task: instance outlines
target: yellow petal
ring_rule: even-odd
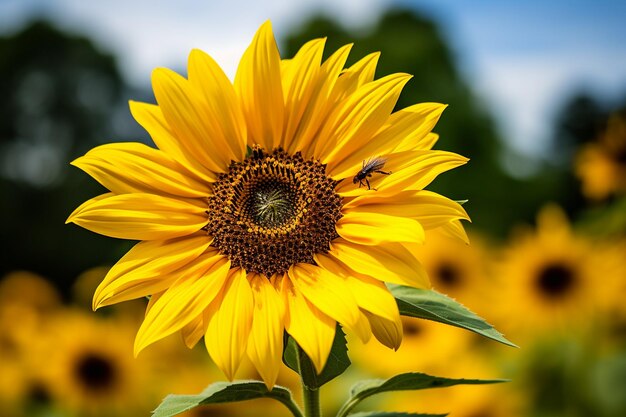
[[[392,321],[398,320],[399,312],[395,299],[384,283],[369,276],[356,272],[337,260],[327,255],[317,254],[313,257],[318,265],[336,275],[344,278],[346,283],[357,302],[360,308]]]
[[[337,322],[322,312],[310,302],[293,286],[288,278],[282,280],[281,294],[288,308],[285,317],[285,329],[294,339],[311,360],[318,374],[323,370],[331,350]]]
[[[425,190],[417,192],[413,200],[419,203],[419,208],[414,212],[413,217],[419,221],[423,225],[425,229],[432,229],[443,226],[450,223],[454,223],[462,228],[461,223],[457,221],[461,219],[471,220],[460,204],[441,195]]]
[[[301,119],[299,127],[291,144],[287,143],[289,152],[294,153],[301,150],[306,159],[313,157],[313,152],[316,142],[325,139],[320,137],[318,133],[322,125],[324,125],[329,114],[335,107],[336,102],[340,99],[340,94],[335,92],[336,83],[348,57],[353,44],[348,44],[340,48],[336,51],[322,64],[318,78],[312,87],[312,95]]]
[[[163,68],[156,68],[152,74],[152,82],[154,94],[165,119],[179,141],[179,146],[183,148],[209,170],[216,172],[225,172],[231,160],[235,157],[219,129],[219,121],[215,121],[215,115],[210,112],[202,97],[192,86],[189,81],[171,70]]]
[[[378,341],[390,348],[396,350],[400,347],[402,340],[403,333],[401,320],[399,315],[395,321],[388,320],[365,311],[364,313],[370,322],[372,332]]]
[[[243,269],[232,269],[229,274],[229,279],[224,287],[221,299],[216,300],[215,304],[209,307],[210,313],[205,315],[207,326],[205,337],[205,345],[212,359],[231,382],[245,354],[252,325],[254,303],[252,291]]]
[[[111,268],[95,292],[93,300],[93,306],[94,310],[102,306],[142,297],[165,290],[178,278],[178,274],[173,273],[196,259],[209,247],[211,240],[207,235],[187,236],[168,240],[146,241],[138,243]]]
[[[338,80],[336,89],[343,93],[338,97],[342,99],[352,94],[360,87],[367,83],[373,81],[377,64],[380,57],[380,52],[375,52],[369,54],[348,68],[344,70]]]
[[[306,299],[325,314],[346,327],[358,334],[363,328],[358,326],[360,317],[359,307],[356,300],[352,295],[349,288],[345,283],[344,279],[331,273],[323,268],[313,265],[305,263],[293,265],[289,270],[288,274],[291,281],[298,291],[304,295]],[[361,333],[359,336],[363,339],[368,337]]]
[[[366,143],[387,120],[393,109],[402,89],[411,76],[407,74],[392,74],[362,86],[355,93],[343,100],[329,116],[328,121],[322,128],[319,137],[325,139],[317,141],[314,153],[322,163],[329,163],[337,154],[339,158],[352,152]]]
[[[137,122],[147,131],[158,148],[174,159],[185,169],[191,172],[200,179],[209,182],[213,182],[217,177],[216,173],[212,171],[196,159],[195,155],[182,144],[180,142],[176,135],[165,119],[159,106],[141,102],[129,101],[130,111]]]
[[[235,88],[243,106],[244,114],[248,123],[249,145],[258,144],[268,150],[272,149],[280,143],[283,131],[284,105],[281,81],[280,55],[273,35],[271,23],[267,21],[258,30],[251,44],[245,52],[238,67],[235,79]]]
[[[281,144],[283,148],[288,149],[295,145],[292,143],[305,111],[312,105],[310,101],[315,89],[316,85],[319,81],[320,65],[324,47],[325,39],[317,39],[308,42],[304,45],[300,49],[288,66],[285,66],[283,73],[283,92],[285,99],[285,133]]]
[[[381,130],[381,135],[389,137],[401,138],[401,142],[394,141],[395,148],[392,151],[397,152],[412,150],[430,150],[438,136],[431,132],[439,120],[443,111],[447,108],[447,104],[430,102],[416,104],[401,110],[393,114],[389,121],[384,134]]]
[[[147,346],[181,329],[186,325],[200,316],[224,286],[230,265],[230,262],[216,251],[211,251],[202,255],[184,269],[181,273],[178,280],[157,300],[148,312],[137,334],[135,342],[135,356]]]
[[[145,317],[152,308],[156,302],[165,292],[165,290],[150,294],[148,302],[144,316]]]
[[[267,386],[271,390],[275,383],[282,363],[283,339],[285,306],[280,296],[269,280],[258,274],[252,274],[248,276],[254,299],[254,307],[252,325],[249,337],[247,354]]]
[[[455,153],[440,151],[405,151],[383,156],[384,164],[383,169],[391,174],[387,175],[374,173],[369,180],[371,187],[370,191],[365,187],[360,187],[352,181],[346,180],[340,183],[337,188],[338,194],[343,197],[353,197],[375,193],[381,194],[398,192],[404,190],[419,190],[424,188],[441,173],[467,163],[468,159]]]
[[[74,215],[83,211],[94,204],[108,199],[111,197],[115,196],[115,193],[108,192],[110,193],[105,193],[90,199],[84,202],[75,209],[66,220],[66,224],[72,222],[72,218]]]
[[[341,239],[337,239],[331,243],[330,255],[342,262],[355,271],[382,281],[406,285],[418,288],[430,288],[430,283],[428,277],[424,269],[415,256],[402,245],[397,243],[375,246],[367,246],[354,244]]]
[[[221,152],[220,146],[227,146],[232,153],[234,160],[241,160],[245,157],[247,142],[247,131],[245,119],[233,86],[228,78],[216,62],[209,55],[195,48],[189,55],[188,73],[189,81],[204,99],[206,111],[204,122],[209,124],[214,136],[211,138],[218,147],[214,152]]]
[[[342,218],[337,222],[336,227],[337,233],[346,240],[357,244],[368,245],[378,245],[383,243],[396,242],[408,242],[423,243],[425,237],[424,230],[418,221],[405,217],[400,216],[383,214],[374,212],[360,212],[356,210],[350,210],[343,214]]]
[[[466,232],[462,224],[459,220],[453,220],[447,223],[446,223],[438,228],[437,230],[441,231],[445,235],[455,239],[458,239],[467,244],[470,244],[470,242]]]
[[[412,136],[407,136],[394,150],[394,152],[400,152],[410,150],[430,150],[435,144],[439,138],[439,134],[431,132],[419,140]]]
[[[360,310],[359,313],[359,319],[357,323],[354,328],[348,330],[355,333],[362,343],[367,343],[371,340],[372,332],[371,326],[364,311]]]
[[[446,105],[435,103],[421,103],[393,113],[383,127],[368,141],[359,146],[353,147],[351,151],[337,157],[328,163],[328,171],[333,178],[337,179],[350,177],[360,170],[364,161],[394,152],[409,150],[428,149],[432,141],[432,136],[429,137],[429,133],[438,121]],[[409,149],[404,149],[409,143],[413,146]]]
[[[116,194],[133,193],[133,192],[158,194],[165,193],[176,196],[189,197],[206,197],[211,194],[208,183],[200,180],[195,176],[190,174],[178,163],[164,152],[139,143],[113,143],[95,147],[84,156],[77,158],[71,164],[83,170],[105,187]]]
[[[393,216],[405,216],[416,220],[427,230],[439,227],[453,220],[460,219],[469,220],[469,216],[460,204],[436,193],[425,190],[415,191],[410,190],[391,195],[368,194],[355,198],[345,204],[343,209],[349,212],[364,213],[378,213]]]
[[[66,223],[72,222],[91,231],[111,237],[134,240],[163,240],[188,235],[198,231],[207,223],[206,202],[199,200],[166,197],[152,194],[138,193],[115,195],[105,198],[88,200],[71,214]]]
[[[183,327],[181,330],[181,334],[184,342],[187,347],[191,349],[197,344],[204,334],[204,328],[203,319],[202,315],[200,315],[194,319]]]

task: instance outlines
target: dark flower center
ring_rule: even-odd
[[[615,162],[619,165],[626,165],[626,146],[623,146],[618,149],[615,150],[612,155]]]
[[[445,287],[455,287],[461,284],[462,278],[461,274],[457,266],[447,261],[443,261],[437,266],[435,273],[435,277],[440,284]]]
[[[75,369],[75,375],[82,384],[84,386],[91,390],[98,391],[105,390],[113,386],[117,377],[115,368],[109,359],[94,353],[89,353],[81,358],[76,364]]]
[[[546,265],[538,274],[536,284],[541,293],[550,298],[557,298],[568,292],[574,284],[575,278],[573,271],[567,266],[559,264]]]
[[[404,335],[408,337],[413,337],[417,336],[421,334],[423,330],[422,326],[414,320],[408,320],[404,319],[406,320],[402,320],[403,332]]]
[[[39,406],[51,404],[50,403],[52,399],[49,391],[47,387],[41,382],[37,381],[32,383],[28,390],[28,393],[27,397],[30,402]]]
[[[341,214],[342,200],[335,192],[336,182],[326,175],[324,165],[315,160],[304,160],[300,153],[291,156],[279,148],[267,154],[257,146],[243,162],[232,162],[228,172],[221,175],[213,186],[214,193],[208,200],[208,222],[205,228],[214,239],[212,245],[230,258],[231,264],[269,277],[275,274],[283,274],[293,265],[299,263],[314,263],[313,254],[328,252],[330,242],[338,236],[335,225]]]

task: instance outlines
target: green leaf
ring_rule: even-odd
[[[446,387],[457,385],[467,385],[490,384],[494,383],[507,382],[507,380],[500,380],[454,379],[431,376],[423,373],[404,373],[385,380],[381,379],[366,380],[358,382],[351,388],[350,397],[337,414],[338,417],[342,417],[347,415],[349,411],[366,398],[379,393],[394,391],[415,390]]]
[[[282,403],[297,416],[301,416],[301,412],[293,401],[290,392],[286,387],[275,386],[270,392],[262,381],[238,381],[233,383],[223,382],[219,382],[212,384],[199,394],[195,395],[168,395],[162,402],[153,412],[153,417],[167,417],[176,415],[201,405],[224,403],[249,400],[260,398],[272,398]]]
[[[433,376],[422,373],[405,373],[397,375],[386,380],[380,379],[365,380],[357,382],[350,390],[351,397],[357,397],[364,398],[379,393],[393,391],[418,390],[423,389],[447,387],[457,385],[475,385],[499,383],[509,381],[501,379],[490,380],[468,379],[457,379],[438,377]]]
[[[433,290],[421,289],[393,284],[387,284],[388,288],[396,299],[401,315],[431,320],[466,329],[509,346],[517,347],[483,319],[475,314],[453,299],[445,295]]]
[[[372,411],[367,412],[360,412],[348,415],[351,417],[444,417],[449,414],[428,414],[418,413],[396,412]]]
[[[345,338],[345,334],[339,325],[337,325],[335,335],[329,356],[326,364],[319,376],[316,372],[313,364],[303,351],[299,347],[293,338],[286,335],[285,349],[283,355],[283,362],[290,368],[300,375],[306,387],[310,389],[317,389],[328,382],[345,372],[351,364],[351,362],[347,354],[347,342]],[[300,359],[300,364],[297,363]]]

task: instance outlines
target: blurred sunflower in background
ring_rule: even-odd
[[[487,288],[490,284],[488,266],[489,253],[482,237],[475,233],[471,235],[471,246],[458,239],[452,239],[436,230],[428,234],[426,242],[422,245],[414,245],[412,249],[418,256],[430,278],[434,289],[454,298],[474,311],[480,314],[485,308]]]
[[[473,336],[469,333],[457,328],[426,320],[406,317],[402,317],[403,343],[396,352],[390,351],[379,344],[371,343],[356,345],[351,349],[351,357],[357,366],[376,377],[389,377],[406,372],[424,372],[437,375],[444,374],[450,361],[457,357],[463,352],[469,349]]]
[[[34,378],[41,383],[41,389],[49,395],[54,409],[75,415],[93,416],[132,415],[137,412],[146,412],[150,406],[150,400],[156,398],[159,393],[150,393],[151,379],[158,377],[151,371],[150,362],[147,358],[134,359],[131,353],[135,325],[127,320],[107,319],[95,319],[81,312],[68,309],[59,313],[47,322],[46,328],[33,344],[29,351],[31,360],[29,366]]]
[[[575,170],[577,175],[582,180],[582,190],[584,195],[593,200],[601,200],[613,195],[623,195],[626,191],[626,112],[622,111],[614,114],[608,119],[606,129],[595,142],[588,143],[580,149],[577,158]]]
[[[0,279],[0,305],[4,306],[9,305],[16,305],[27,306],[42,315],[48,314],[58,308],[61,304],[61,297],[57,290],[51,282],[44,277],[31,271],[22,270],[10,272]]]
[[[29,346],[40,337],[45,326],[45,320],[61,306],[60,296],[52,284],[43,277],[30,271],[14,271],[0,278],[0,409],[5,416],[21,415],[21,410],[30,402],[41,400],[37,394],[37,383],[25,369],[24,363],[30,355]]]
[[[384,281],[421,288],[430,287],[428,276],[414,254],[405,245],[425,241],[425,230],[442,229],[445,233],[465,238],[459,219],[469,218],[459,203],[424,189],[438,174],[466,163],[467,159],[457,154],[430,149],[438,137],[430,133],[446,106],[434,103],[419,104],[391,113],[410,75],[394,74],[373,80],[379,54],[371,54],[344,70],[351,45],[343,46],[322,63],[324,38],[307,42],[292,59],[281,60],[269,21],[261,27],[241,60],[233,85],[211,57],[196,49],[189,54],[188,80],[167,69],[154,70],[152,82],[158,105],[131,102],[132,115],[150,134],[158,149],[138,143],[118,143],[97,147],[73,162],[111,191],[83,203],[66,220],[106,236],[140,241],[113,267],[95,292],[93,308],[151,295],[146,315],[136,337],[135,352],[179,330],[190,348],[203,337],[211,358],[230,380],[246,355],[269,387],[274,385],[281,365],[283,333],[286,329],[321,372],[327,360],[338,322],[365,342],[373,335],[386,346],[397,349],[402,340],[402,325],[395,301]]]
[[[615,288],[616,272],[611,270],[603,254],[597,252],[592,242],[586,238],[573,232],[565,215],[558,206],[548,206],[539,213],[536,231],[524,230],[506,247],[497,271],[493,288],[495,317],[500,319],[502,328],[520,336],[540,333],[543,330],[567,330],[581,329],[581,325],[591,326],[596,315],[607,308],[611,290]]]

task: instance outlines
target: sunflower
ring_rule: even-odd
[[[485,297],[486,290],[491,283],[486,279],[489,275],[487,265],[488,254],[486,245],[481,237],[475,234],[472,235],[472,246],[458,240],[453,240],[436,230],[428,234],[427,239],[424,245],[416,245],[414,250],[422,263],[430,278],[434,289],[455,298],[472,310],[480,313]]]
[[[134,360],[130,351],[135,327],[132,323],[124,320],[105,320],[87,316],[76,311],[64,310],[48,320],[47,326],[30,349],[30,362],[29,367],[34,380],[40,381],[41,389],[49,395],[53,405],[59,409],[80,415],[97,416],[134,414],[134,412],[147,412],[151,403],[137,401],[149,397],[152,364],[146,360]]]
[[[580,328],[582,323],[592,323],[589,319],[607,307],[611,289],[615,288],[616,275],[601,253],[597,254],[591,241],[573,232],[563,212],[557,206],[548,206],[539,213],[536,231],[528,230],[518,235],[504,252],[502,260],[496,268],[498,280],[492,291],[498,296],[493,296],[494,307],[499,313],[494,315],[502,320],[502,328],[517,328],[516,334],[521,335],[527,330],[529,334],[541,329],[549,330]]]
[[[12,303],[0,303],[0,408],[7,417],[22,415],[19,411],[29,399],[29,391],[30,379],[25,370],[25,360],[27,356],[29,343],[38,336],[40,328],[40,316],[33,306],[18,302]]]
[[[455,360],[462,353],[470,349],[473,336],[469,333],[460,329],[427,320],[405,317],[401,318],[404,339],[399,349],[394,353],[377,344],[369,343],[359,346],[355,346],[351,351],[351,357],[355,364],[360,365],[360,369],[365,369],[376,377],[391,377],[397,374],[407,372],[424,372],[434,374],[445,373],[451,360]]]
[[[24,306],[31,307],[37,312],[44,315],[53,311],[61,305],[61,298],[56,288],[45,278],[33,272],[24,270],[16,270],[8,273],[0,279],[0,305],[16,304],[20,304]]]
[[[585,145],[578,154],[576,162],[576,173],[582,182],[582,191],[585,196],[594,200],[602,200],[614,194],[622,195],[626,190],[626,151],[626,112],[615,114],[609,118],[605,132],[599,137],[598,141]]]
[[[270,388],[275,382],[281,363],[284,330],[292,336],[320,373],[327,361],[338,322],[366,342],[372,334],[385,345],[397,349],[403,335],[397,306],[384,281],[420,288],[430,287],[426,272],[406,244],[423,242],[425,229],[441,228],[457,236],[463,235],[459,220],[468,218],[463,208],[454,201],[424,189],[438,174],[466,163],[467,159],[454,153],[430,149],[438,137],[431,132],[446,105],[427,102],[392,112],[409,74],[393,74],[373,80],[379,53],[370,54],[344,69],[351,45],[344,46],[322,62],[325,39],[308,41],[291,60],[280,57],[269,21],[261,26],[241,60],[233,84],[209,55],[194,49],[189,56],[187,79],[161,67],[153,72],[152,81],[157,105],[130,101],[131,114],[150,134],[157,149],[136,142],[100,145],[72,163],[111,190],[80,205],[66,220],[106,236],[140,241],[109,272],[95,293],[93,308],[151,295],[145,318],[136,337],[135,352],[179,330],[190,347],[203,336],[209,355],[230,380],[246,354]]]
[[[14,407],[18,409],[30,400],[33,383],[32,379],[27,371],[27,364],[30,353],[30,347],[40,335],[45,325],[46,318],[52,314],[60,308],[60,296],[52,285],[42,277],[29,271],[13,271],[3,277],[0,281],[0,370],[0,409],[8,415],[13,415],[8,409]]]

